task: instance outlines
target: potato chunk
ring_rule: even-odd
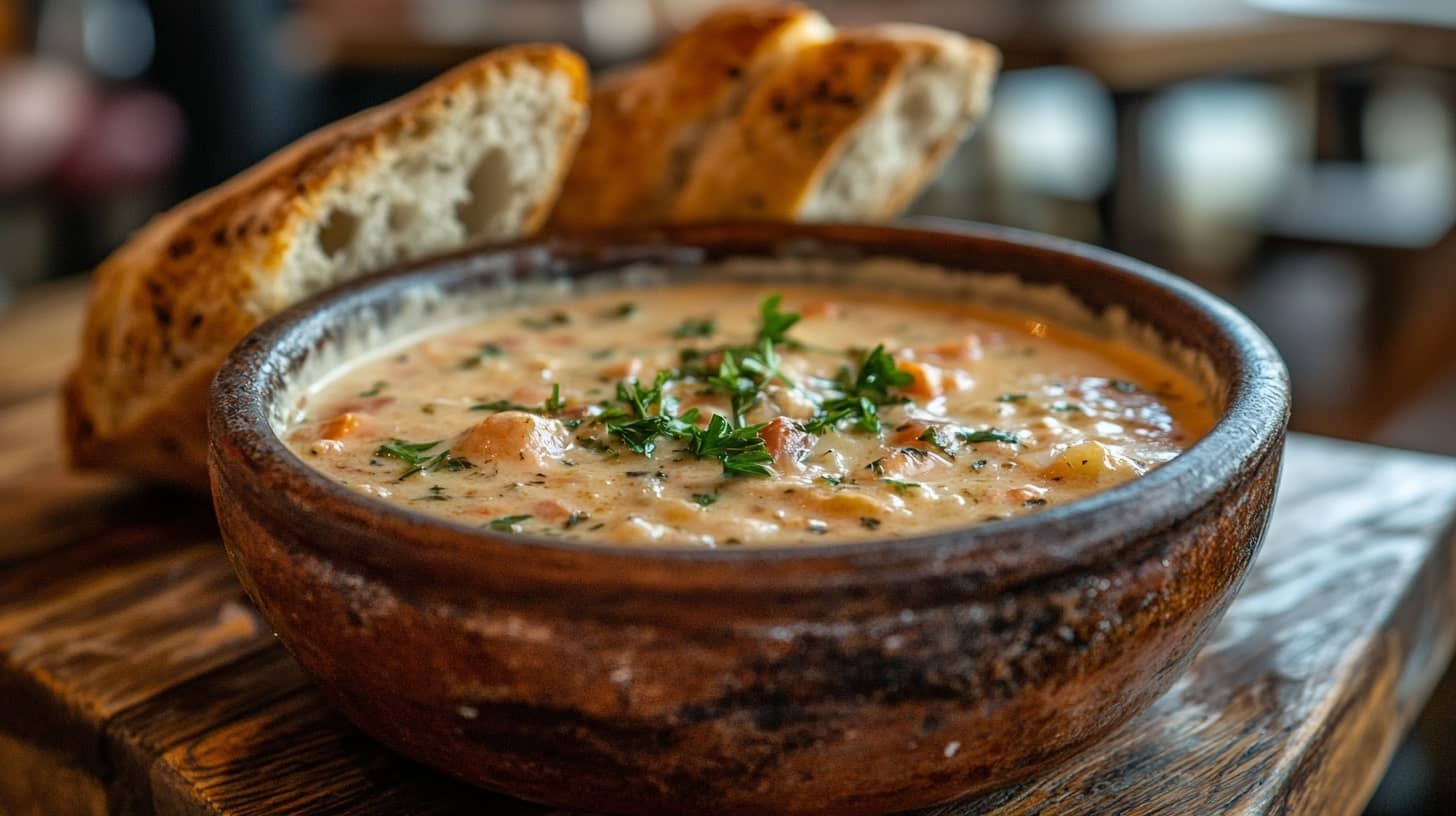
[[[1094,441],[1083,441],[1066,447],[1056,454],[1051,464],[1043,471],[1048,477],[1090,482],[1099,482],[1110,477],[1115,477],[1120,481],[1139,475],[1145,470],[1140,465],[1107,445]]]
[[[497,463],[502,468],[518,467],[523,470],[536,470],[555,460],[559,460],[571,444],[570,433],[560,421],[520,411],[502,411],[489,416],[468,430],[454,447],[456,453],[469,458]]]

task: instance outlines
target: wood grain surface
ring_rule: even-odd
[[[55,385],[70,360],[84,293],[69,285],[31,295],[0,322],[0,576],[0,814],[395,814],[542,813],[545,809],[467,787],[380,748],[327,708],[250,607],[226,564],[208,505],[192,497],[62,469]],[[1449,660],[1456,635],[1456,541],[1449,532],[1456,503],[1456,460],[1294,435],[1291,439],[1281,495],[1267,542],[1245,588],[1187,675],[1148,711],[1100,745],[1046,777],[987,798],[933,809],[927,814],[1358,814],[1395,746]]]

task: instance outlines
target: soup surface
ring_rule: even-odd
[[[300,399],[284,438],[300,457],[342,484],[393,503],[494,530],[627,545],[713,547],[807,545],[922,533],[1024,514],[1074,500],[1136,477],[1177,455],[1208,430],[1214,418],[1205,394],[1184,374],[1130,344],[1107,341],[1018,314],[865,292],[727,284],[691,285],[598,294],[513,310],[389,348],[341,370]]]

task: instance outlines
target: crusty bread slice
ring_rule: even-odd
[[[319,130],[211,191],[205,192],[153,220],[98,268],[80,361],[65,385],[65,420],[71,460],[77,465],[119,470],[206,490],[206,420],[207,386],[224,356],[254,326],[291,303],[331,285],[409,259],[466,244],[514,238],[537,230],[548,213],[587,121],[587,68],[577,55],[556,45],[530,45],[502,49],[461,65],[404,97]]]
[[[885,25],[840,32],[833,40],[809,45],[771,67],[754,86],[734,117],[714,129],[697,155],[671,213],[672,221],[758,219],[868,221],[887,219],[900,213],[945,161],[989,103],[991,84],[999,66],[999,52],[991,45],[950,32],[914,25]]]
[[[660,221],[666,218],[703,138],[721,122],[731,118],[752,84],[771,65],[812,43],[827,41],[834,30],[822,16],[797,4],[777,5],[733,6],[710,15],[670,43],[655,58],[600,79],[593,89],[590,126],[577,154],[552,217],[552,226],[564,229]]]

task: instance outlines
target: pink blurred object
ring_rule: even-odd
[[[46,177],[72,150],[98,103],[97,95],[83,71],[64,63],[21,59],[0,61],[0,192],[32,184]]]
[[[65,63],[22,59],[0,62],[0,193],[50,181],[72,194],[93,195],[154,180],[167,173],[180,157],[184,130],[183,114],[173,101],[154,91],[132,88],[105,91],[80,70]]]
[[[150,90],[131,89],[120,91],[103,100],[58,169],[58,181],[65,187],[82,194],[104,192],[111,189],[145,183],[163,175],[179,160],[183,139],[183,117],[177,105],[162,94]]]

